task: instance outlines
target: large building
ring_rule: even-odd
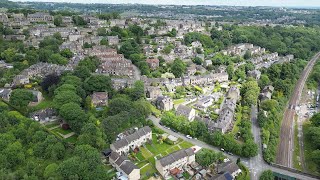
[[[192,148],[188,148],[190,149],[184,149],[180,150],[161,158],[156,161],[156,168],[160,174],[164,177],[168,177],[170,174],[170,170],[177,169],[181,169],[187,165],[191,164],[195,162],[195,154]]]
[[[140,178],[140,169],[127,158],[127,157],[119,155],[117,152],[112,151],[109,157],[109,161],[112,166],[115,167],[118,172],[120,172],[120,177],[124,175],[124,179],[133,180],[139,180]]]
[[[121,155],[126,154],[131,150],[135,150],[133,149],[138,148],[147,142],[152,140],[152,131],[150,127],[146,126],[142,128],[141,128],[132,134],[126,136],[110,145],[111,150],[120,154]]]

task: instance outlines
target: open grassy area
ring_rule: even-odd
[[[149,163],[148,165],[141,169],[140,171],[141,175],[141,179],[147,179],[155,173],[158,171],[151,165]]]
[[[46,124],[45,127],[50,128],[60,125],[59,124],[58,122],[52,122],[54,123]]]
[[[179,143],[179,146],[182,148],[186,148],[184,149],[192,147],[194,145],[191,143],[186,141],[182,141],[184,142]]]
[[[185,102],[185,101],[184,97],[183,99],[178,99],[173,101],[174,105],[177,105]]]
[[[143,147],[141,147],[140,150],[142,154],[142,156],[146,159],[147,159],[153,155],[151,152]]]
[[[53,107],[53,101],[50,99],[45,99],[37,105],[33,107],[30,107],[29,111],[32,112],[37,111],[39,110],[48,108]]]
[[[57,132],[63,134],[61,135],[66,135],[73,132],[71,129],[65,130],[61,128],[57,128],[52,131]]]
[[[311,126],[310,122],[308,122],[303,125],[304,143],[304,147],[305,153],[304,151],[305,158],[306,170],[310,173],[318,175],[320,175],[320,173],[318,169],[317,170],[317,165],[312,161],[311,157],[311,153],[316,149],[315,146],[314,142],[311,142],[310,139],[307,138],[306,135],[308,131],[308,130]]]
[[[152,176],[156,171],[157,173],[155,166],[156,159],[159,159],[171,153],[179,150],[183,148],[188,148],[193,146],[193,144],[184,141],[180,139],[179,138],[179,142],[175,145],[170,145],[164,142],[160,144],[157,140],[157,134],[152,134],[152,144],[147,144],[143,147],[140,148],[140,152],[135,155],[137,159],[138,160],[134,162],[140,168],[141,178],[142,179],[147,179]]]

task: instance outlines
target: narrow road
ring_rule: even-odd
[[[251,111],[252,131],[255,143],[258,145],[258,155],[250,159],[250,164],[249,168],[251,171],[251,180],[257,180],[259,179],[259,175],[264,171],[264,167],[265,163],[263,159],[262,151],[262,147],[260,133],[260,128],[258,124],[258,119],[257,114],[258,116],[258,111],[257,106],[252,105],[251,110]]]
[[[275,172],[293,177],[303,180],[315,180],[317,179],[313,178],[300,174],[278,168],[271,166],[264,162],[261,158],[256,161],[250,162],[250,159],[246,158],[241,158],[241,162],[247,166],[248,167],[259,167],[259,168],[257,172],[255,178],[258,179],[261,172],[269,169]],[[184,140],[200,147],[205,148],[216,151],[217,152],[221,152],[232,161],[236,161],[239,157],[234,155],[235,156],[231,156],[222,151],[218,148],[201,141],[194,139],[190,139],[186,138],[184,134],[174,132],[164,127],[159,124],[160,120],[160,119],[155,117],[151,115],[151,116],[147,117],[152,121],[154,125],[162,130],[167,133],[175,136]],[[254,164],[257,163],[259,164]]]
[[[292,161],[294,145],[293,143],[294,141],[294,124],[295,108],[298,106],[302,91],[306,81],[309,75],[312,70],[315,63],[320,56],[320,52],[319,52],[310,60],[301,75],[296,85],[292,95],[289,101],[288,107],[285,112],[284,115],[282,122],[280,133],[280,142],[278,147],[277,156],[276,161],[277,159],[277,164],[292,168],[293,164],[293,159]]]

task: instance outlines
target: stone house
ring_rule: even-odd
[[[183,116],[187,118],[190,122],[193,121],[196,115],[196,113],[195,109],[192,108],[184,105],[179,105],[176,111],[176,115],[179,116]]]
[[[114,45],[118,45],[119,44],[119,40],[118,36],[107,36],[107,40],[109,45],[113,46]]]
[[[188,165],[193,164],[195,161],[195,154],[192,148],[187,148],[189,149],[182,149],[178,151],[172,153],[160,159],[156,160],[156,168],[161,175],[161,176],[165,178],[169,176],[170,174],[170,170],[176,169],[182,169]]]
[[[162,93],[160,88],[158,87],[157,87],[150,86],[146,87],[146,97],[148,98],[155,99],[160,96],[162,96]]]
[[[111,150],[120,154],[121,155],[123,155],[129,153],[131,149],[132,151],[146,143],[152,140],[152,131],[150,127],[146,126],[144,127],[139,129],[135,132],[134,133],[124,137],[121,139],[111,144],[110,147]]]
[[[5,88],[1,88],[0,91],[0,96],[3,100],[8,101],[9,101],[11,94],[12,90],[10,89]]]
[[[47,13],[37,12],[33,14],[28,14],[27,16],[27,20],[31,22],[48,22],[53,21],[54,17]]]
[[[156,107],[160,110],[164,111],[168,111],[172,110],[174,105],[172,99],[170,97],[166,96],[159,96],[156,100]]]
[[[158,68],[159,66],[159,59],[156,58],[152,59],[148,58],[146,61],[148,65],[150,68],[150,69],[154,70]]]
[[[109,157],[109,161],[112,166],[115,167],[118,172],[120,172],[120,173],[119,177],[124,176],[125,179],[132,180],[136,180],[140,179],[140,169],[126,157],[124,156],[119,155],[117,152],[113,151],[112,151]]]
[[[106,92],[94,92],[91,96],[93,106],[96,107],[107,106],[108,104],[108,93]]]

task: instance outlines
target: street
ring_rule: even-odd
[[[258,179],[262,171],[270,169],[274,172],[275,172],[293,177],[303,180],[316,180],[315,178],[311,178],[311,177],[289,171],[271,166],[264,162],[262,158],[262,152],[261,147],[260,145],[258,157],[257,155],[256,157],[250,159],[246,158],[241,158],[241,162],[248,167],[249,167],[252,179]],[[160,120],[160,119],[155,117],[151,115],[147,118],[152,121],[155,126],[167,133],[182,139],[200,147],[209,149],[217,152],[221,152],[232,161],[236,161],[239,157],[234,155],[232,156],[224,152],[223,152],[218,148],[196,139],[190,139],[186,138],[184,134],[174,132],[170,129],[168,129],[164,127],[159,124]],[[261,132],[257,132],[254,136],[256,141],[261,143],[260,136],[256,134]],[[257,110],[255,110],[252,115],[255,117],[257,113]],[[254,131],[260,130],[257,128],[253,128],[253,132]],[[252,162],[251,159],[255,159]]]

